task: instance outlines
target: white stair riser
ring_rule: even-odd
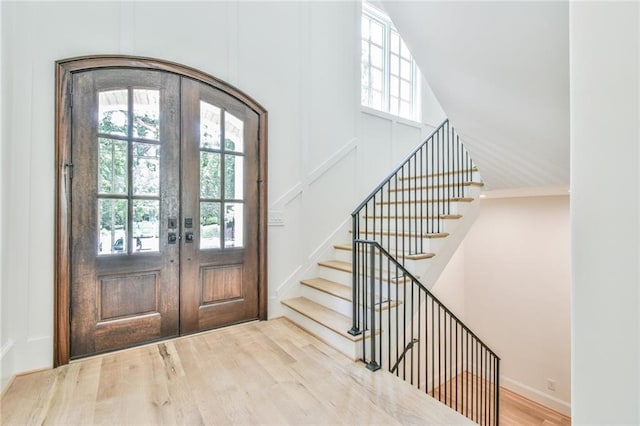
[[[334,252],[335,253],[333,259],[347,262],[351,263],[352,261],[352,251],[350,250],[335,249]]]
[[[339,271],[332,268],[324,267],[320,266],[318,269],[319,273],[319,277],[345,285],[351,287],[352,277],[352,273],[348,272]]]
[[[334,259],[343,261],[351,263],[352,261],[352,250],[346,250],[336,249]],[[405,262],[405,266],[410,272],[416,270],[417,265],[415,264],[418,262],[424,262],[430,259],[422,259],[418,260],[406,259]],[[400,263],[402,261],[399,259]]]
[[[379,281],[376,281],[375,293],[377,297],[384,301],[391,300],[403,302],[404,295],[403,291],[404,285],[402,284],[393,284],[387,285],[387,281],[383,281],[381,288],[379,285]],[[368,280],[366,283],[367,298],[369,297],[370,287],[370,283]],[[360,288],[360,293],[362,290]]]
[[[362,233],[366,229],[370,231],[372,230],[393,231],[415,232],[415,231],[427,233],[428,232],[443,232],[452,233],[455,229],[458,221],[454,219],[444,220],[441,219],[432,221],[428,219],[404,219],[396,221],[395,219],[391,218],[390,220],[384,219],[373,220],[373,219],[368,220],[366,225],[361,222],[360,229]]]
[[[429,185],[434,185],[453,184],[457,182],[480,182],[481,178],[477,172],[472,172],[470,176],[469,173],[463,173],[461,177],[459,174],[444,175],[425,177],[427,176],[420,176],[419,169],[419,163],[418,166],[418,172],[416,178],[402,180],[398,179],[397,187],[401,187],[403,182],[405,186],[410,184],[413,186],[417,181],[420,186]],[[408,169],[405,169],[405,176],[410,176]],[[412,164],[411,171],[411,175],[415,175],[417,173],[413,173],[414,168]]]
[[[336,349],[351,359],[356,360],[361,358],[361,353],[362,341],[354,342],[326,327],[290,308],[285,305],[286,316],[299,326]]]
[[[469,193],[472,191],[466,189],[462,192],[454,192],[448,193],[442,190],[438,191],[425,190],[405,189],[406,190],[395,191],[388,194],[385,193],[381,198],[375,198],[379,201],[402,201],[425,200],[438,200],[438,203],[445,203],[447,199],[454,198],[463,198],[470,197]],[[456,202],[452,200],[451,203]]]
[[[352,316],[352,304],[351,302],[338,297],[316,289],[303,284],[301,285],[301,295],[314,302],[336,311],[346,316]]]
[[[323,272],[320,277],[351,287],[352,279],[351,273],[347,273],[330,268],[321,268]],[[401,293],[403,284],[392,282],[387,285],[388,281],[382,280],[382,297],[386,299],[390,298],[394,300],[399,298],[398,293]],[[376,279],[376,294],[379,294],[380,285],[379,280]],[[370,282],[368,276],[361,279],[366,279],[366,285],[369,286]],[[333,309],[338,310],[331,305],[325,305]],[[349,316],[352,312],[350,311],[344,314]]]
[[[451,202],[449,205],[445,204],[441,204],[421,203],[416,206],[411,206],[407,203],[375,204],[375,215],[378,216],[408,216],[410,213],[413,214],[422,212],[423,215],[463,214],[465,210],[465,205],[470,203],[468,202]],[[374,216],[374,211],[371,207],[368,213],[367,211],[367,216]],[[362,215],[364,216],[364,211]]]
[[[352,279],[352,273],[327,267],[320,267],[319,272],[320,278],[322,278],[342,284],[351,287]],[[386,261],[383,264],[383,283],[387,283],[385,281],[389,275],[386,269]],[[396,276],[395,268],[391,265],[390,274],[392,278]],[[407,265],[405,268],[411,273],[415,272],[411,270],[412,268],[410,267],[416,264],[412,261],[413,265]],[[420,262],[427,262],[430,260],[424,260]],[[401,273],[399,267],[397,274]],[[377,277],[378,272],[376,272]]]
[[[386,250],[397,250],[403,252],[414,253],[437,253],[439,247],[443,244],[442,240],[446,240],[446,237],[438,238],[418,238],[418,239],[411,237],[398,237],[397,239],[393,235],[390,239],[386,236],[380,237],[379,235],[373,238],[373,235],[362,235],[362,238],[378,241]]]

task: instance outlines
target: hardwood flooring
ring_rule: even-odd
[[[296,425],[301,424],[412,424],[445,425],[472,424],[468,420],[392,375],[383,371],[372,373],[284,319],[250,323],[86,359],[55,369],[17,376],[0,398],[0,425],[61,424],[124,424],[135,425],[180,424]],[[569,426],[571,419],[501,387],[500,406],[500,425]],[[437,400],[439,390],[432,392]]]
[[[250,323],[86,359],[59,368],[17,377],[0,398],[0,424],[5,425],[44,424],[119,424],[142,425],[168,424],[247,425],[270,424],[276,425],[323,424],[409,424],[454,425],[471,424],[469,420],[451,410],[387,372],[372,373],[361,364],[352,361],[283,318],[270,321]]]
[[[434,398],[464,413],[479,423],[491,423],[494,415],[492,406],[473,405],[473,395],[479,392],[487,394],[490,400],[494,397],[490,386],[485,386],[485,381],[469,373],[463,373],[447,382],[447,386],[442,385],[428,392]],[[541,405],[500,386],[500,402],[499,425],[504,426],[571,426],[571,418]],[[470,397],[462,390],[467,383],[474,389]],[[459,392],[455,392],[456,384]]]
[[[506,389],[501,387],[500,392],[500,424],[504,426],[534,425],[553,426],[571,426],[571,418],[543,406]]]

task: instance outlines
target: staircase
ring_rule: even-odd
[[[361,203],[352,215],[352,227],[344,241],[334,245],[332,258],[317,262],[318,277],[301,280],[298,297],[282,300],[289,318],[307,331],[330,344],[354,360],[363,360],[372,371],[383,367],[481,424],[497,424],[499,358],[429,291],[444,268],[477,214],[477,199],[483,184],[476,169],[450,123],[446,120],[410,156]]]

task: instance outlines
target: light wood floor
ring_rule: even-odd
[[[503,426],[533,425],[556,426],[571,426],[571,418],[552,410],[501,387],[500,392],[500,424]]]
[[[284,319],[241,325],[78,361],[60,368],[17,377],[0,398],[0,425],[52,424],[119,424],[142,425],[168,424],[247,425],[272,424],[385,424],[457,425],[471,422],[383,370],[371,374],[362,363],[355,363]],[[501,388],[500,425],[526,425],[563,426],[571,424],[571,419]]]
[[[571,426],[570,418],[504,388],[500,386],[500,402],[499,425],[504,426]],[[479,419],[480,423],[489,423],[488,419],[493,419],[493,407],[476,407],[472,404],[466,408],[468,402],[467,395],[462,390],[465,384],[468,383],[477,390],[477,388],[486,390],[490,400],[494,397],[490,386],[484,387],[484,381],[469,373],[463,373],[448,381],[446,388],[442,386],[436,388],[429,392],[434,398],[464,413],[473,419]],[[456,381],[460,396],[456,399],[456,394],[453,390],[456,385]]]
[[[17,377],[2,396],[0,421],[1,425],[46,424],[126,424],[137,425],[174,424],[241,425],[280,424],[398,424],[463,425],[471,422],[387,372],[372,373],[361,364],[352,361],[284,319],[265,322],[256,322],[83,360],[60,368]]]

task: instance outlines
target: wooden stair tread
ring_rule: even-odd
[[[437,185],[431,185],[411,186],[404,188],[396,188],[388,190],[391,192],[400,192],[414,190],[424,190],[453,187],[460,185],[464,187],[483,187],[485,183],[474,181],[467,181],[469,182],[455,183],[444,183]]]
[[[421,178],[429,178],[438,176],[442,176],[458,174],[463,173],[476,172],[479,170],[475,167],[474,167],[470,169],[462,169],[453,171],[437,173],[419,175],[400,178],[400,180],[411,180]]]
[[[352,295],[352,291],[351,287],[322,278],[313,278],[301,280],[301,284],[305,285],[328,294],[332,295],[349,302],[353,301]]]
[[[352,319],[333,310],[310,300],[304,297],[297,297],[291,299],[281,300],[282,304],[314,321],[319,324],[328,328],[338,334],[354,342],[361,341],[364,335],[354,336],[350,335],[347,331],[351,329],[352,325]]]
[[[432,199],[424,200],[420,199],[416,200],[409,200],[401,201],[403,200],[385,201],[381,201],[374,203],[377,205],[403,204],[416,203],[414,204],[435,203],[458,202],[471,202],[475,199],[471,197],[453,197],[449,200],[443,199]]]
[[[338,260],[328,260],[326,261],[322,261],[318,262],[318,265],[329,268],[337,270],[342,272],[351,273],[353,272],[352,267],[352,263]],[[402,280],[397,277],[391,277],[391,282],[396,283],[400,282]],[[382,277],[382,281],[387,281],[387,272],[383,271]],[[376,276],[378,272],[379,272],[376,268]],[[419,279],[419,276],[415,276],[415,278]]]
[[[425,233],[427,234],[411,233],[406,232],[404,233],[400,233],[388,231],[367,231],[369,232],[362,231],[361,233],[365,235],[376,235],[395,236],[399,237],[420,238],[429,238],[427,239],[436,238],[445,238],[450,235],[447,233]],[[351,233],[353,231],[348,231]]]
[[[326,261],[321,261],[317,263],[321,266],[322,266],[341,271],[351,273],[352,271],[352,264],[348,262],[337,260],[328,260]]]
[[[402,252],[390,250],[389,253],[396,257],[404,258],[411,260],[419,260],[428,259],[433,257],[436,255],[433,253],[426,253],[406,254]],[[352,251],[352,244],[337,244],[333,247],[338,250]]]
[[[393,219],[397,219],[401,220],[404,219],[427,220],[435,219],[448,220],[456,220],[464,217],[460,214],[443,214],[441,215],[433,215],[435,216],[427,215],[419,215],[413,216],[401,215],[397,216],[393,215],[381,215],[377,216],[365,215],[364,218],[368,220]]]
[[[351,287],[322,278],[313,278],[309,279],[300,280],[301,284],[317,290],[342,299],[351,303],[353,299],[352,294],[352,287]],[[378,305],[375,310],[379,311],[381,307],[384,312],[384,310],[398,306],[401,302],[393,300],[386,300],[380,304],[380,298],[376,294],[376,304]]]

